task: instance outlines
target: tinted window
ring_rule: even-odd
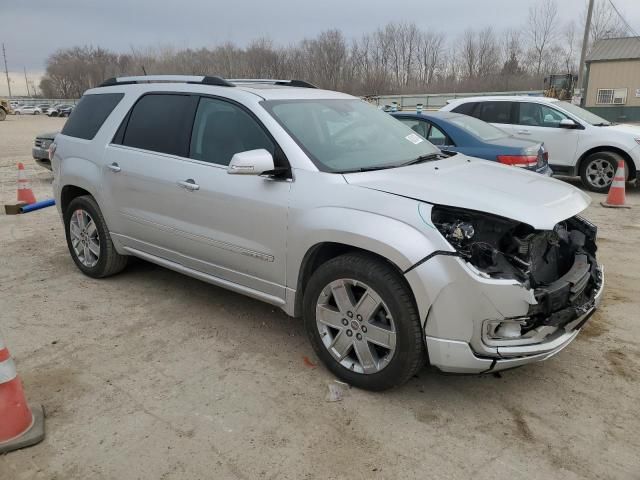
[[[123,93],[111,93],[109,94],[100,94],[84,95],[78,103],[63,128],[61,133],[70,136],[89,140],[94,138],[96,134],[106,119],[123,97]]]
[[[528,126],[548,127],[553,128],[559,128],[560,121],[568,118],[568,117],[556,109],[543,105],[535,103],[520,103],[519,105],[518,124]]]
[[[122,143],[127,146],[185,157],[188,155],[189,138],[193,119],[193,110],[197,97],[185,95],[161,94],[150,94],[140,98],[131,111]]]
[[[201,98],[198,106],[191,139],[190,158],[227,166],[235,153],[257,149],[265,149],[273,155],[275,149],[272,141],[258,123],[245,111],[232,103],[210,98]]]
[[[452,110],[454,112],[472,116],[474,112],[474,108],[476,107],[477,103],[475,102],[470,102],[468,103],[464,103],[460,105]]]
[[[425,121],[408,118],[401,118],[400,121],[409,127],[424,138],[427,138],[427,130],[429,125]]]
[[[485,122],[507,124],[511,123],[511,110],[512,102],[499,101],[497,102],[480,102],[480,111],[479,118]]]

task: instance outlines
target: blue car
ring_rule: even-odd
[[[548,164],[548,156],[543,143],[515,137],[492,125],[476,118],[457,113],[440,111],[423,113],[395,112],[391,114],[442,150],[458,152],[470,156],[498,162],[508,165],[520,167],[549,176],[553,173]]]

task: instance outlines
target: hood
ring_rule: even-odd
[[[640,126],[633,125],[627,124],[616,124],[611,126],[603,127],[597,127],[600,128],[604,128],[608,131],[614,131],[635,136],[636,137],[640,137]]]
[[[43,133],[36,136],[36,138],[43,139],[54,140],[55,136],[59,133],[59,131],[57,132]]]
[[[584,210],[590,204],[590,197],[578,189],[566,183],[532,172],[524,171],[517,167],[509,167],[493,162],[475,159],[459,154],[451,158],[404,167],[367,172],[345,174],[345,179],[349,184],[411,198],[429,203],[481,211],[526,223],[539,230],[550,230],[559,222],[575,215]]]

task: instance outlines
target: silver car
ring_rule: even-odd
[[[530,172],[453,153],[443,153],[404,124],[356,97],[318,89],[302,81],[262,80],[226,80],[216,77],[157,76],[112,78],[84,95],[51,148],[55,195],[72,259],[84,274],[102,278],[123,270],[131,255],[280,307],[289,315],[303,317],[310,342],[318,356],[335,375],[356,387],[379,390],[401,385],[428,362],[446,372],[469,373],[493,372],[545,359],[559,352],[573,340],[599,303],[603,287],[603,271],[596,261],[596,227],[577,215],[589,205],[589,197],[570,185]]]

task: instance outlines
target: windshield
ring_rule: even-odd
[[[321,171],[336,172],[344,172],[383,168],[392,168],[419,158],[440,153],[438,149],[411,129],[386,113],[359,99],[315,99],[305,100],[266,101],[261,103],[273,117],[283,126]]]
[[[449,119],[450,122],[465,130],[472,135],[484,141],[490,141],[508,137],[507,133],[492,125],[476,118],[464,115],[460,115]]]
[[[611,123],[605,119],[569,102],[560,101],[555,104],[557,105],[586,122],[592,125],[598,126],[601,125],[611,125]]]

